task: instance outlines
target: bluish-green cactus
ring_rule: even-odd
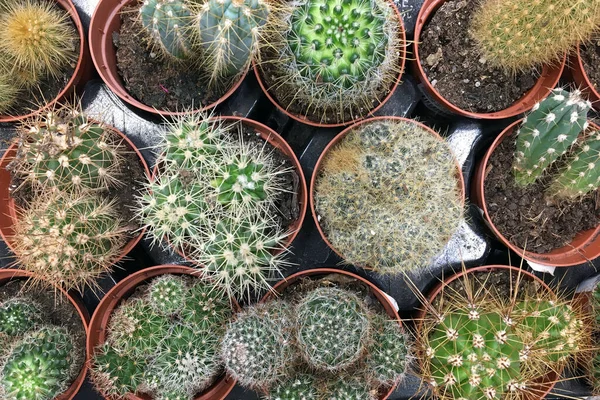
[[[141,22],[147,33],[164,53],[177,59],[181,59],[189,56],[192,50],[193,40],[193,30],[194,18],[185,2],[181,0],[145,0],[139,10]]]

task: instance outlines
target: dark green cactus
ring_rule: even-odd
[[[155,399],[156,400],[192,400],[194,396],[192,395],[187,394],[187,393],[175,390],[169,391],[165,390],[160,392],[159,392]]]
[[[368,367],[372,372],[374,380],[383,385],[390,385],[399,380],[406,371],[409,360],[408,348],[409,348],[408,340],[397,320],[390,320],[382,316],[378,315],[372,323],[373,329],[373,341],[369,348],[369,355],[367,359],[367,363]]]
[[[225,322],[231,318],[232,310],[229,299],[220,292],[215,290],[203,282],[194,285],[189,288],[187,297],[181,314],[184,322],[195,327],[201,331],[212,332],[214,334],[225,331]]]
[[[139,385],[143,382],[144,360],[131,355],[132,354],[118,352],[111,346],[106,343],[96,349],[92,362],[91,375],[95,385],[102,393],[111,396],[124,396],[128,393],[135,393]]]
[[[13,336],[22,335],[29,331],[41,322],[41,318],[42,312],[39,305],[29,299],[23,298],[13,298],[8,300],[0,305],[0,334],[5,334],[9,336]]]
[[[377,390],[372,388],[364,381],[347,377],[344,379],[336,379],[329,382],[323,390],[324,398],[331,400],[377,400]]]
[[[141,21],[148,34],[165,54],[169,55],[177,59],[181,59],[187,57],[191,52],[193,40],[192,36],[193,17],[185,2],[180,0],[145,0],[139,10]]]
[[[188,290],[185,282],[181,277],[174,275],[164,275],[153,280],[149,288],[149,303],[157,313],[168,316],[175,314],[181,311],[188,295]]]
[[[272,389],[268,398],[270,400],[318,400],[319,398],[314,376],[307,374],[298,374],[300,375],[293,376],[279,383]]]
[[[513,164],[516,182],[521,186],[525,186],[534,183],[554,161],[566,153],[577,139],[580,133],[587,128],[587,115],[592,103],[581,98],[581,92],[577,90],[570,93],[562,89],[555,89],[549,97],[537,104],[526,117],[517,134],[515,160]]]

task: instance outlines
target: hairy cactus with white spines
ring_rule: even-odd
[[[26,298],[12,298],[0,304],[0,335],[3,334],[13,337],[24,334],[32,329],[41,322],[41,310],[38,304]]]

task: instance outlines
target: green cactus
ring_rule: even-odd
[[[0,334],[5,334],[12,337],[18,337],[28,332],[41,323],[41,318],[42,312],[40,306],[36,303],[26,298],[22,298],[18,297],[9,299],[0,305]]]
[[[315,205],[321,226],[330,242],[343,256],[348,263],[363,267],[367,266],[381,274],[397,274],[425,267],[444,248],[463,220],[463,204],[456,163],[448,144],[413,122],[387,120],[368,122],[353,130],[325,155],[320,174],[316,177],[315,192]]]
[[[473,20],[472,35],[479,42],[484,58],[493,64],[511,72],[529,70],[535,67],[559,62],[565,54],[581,42],[591,39],[593,33],[600,25],[600,3],[596,1],[575,1],[566,3],[562,0],[484,0],[476,12]]]
[[[319,400],[315,379],[312,375],[306,374],[299,374],[299,375],[291,377],[277,384],[270,392],[269,399],[272,400]]]
[[[600,350],[596,349],[593,353],[593,359],[591,359],[589,377],[590,375],[590,381],[593,386],[595,395],[600,394]],[[591,299],[593,314],[594,337],[597,337],[600,332],[600,285],[597,285],[591,295]]]
[[[377,390],[372,389],[370,386],[365,384],[365,382],[358,379],[353,379],[349,377],[343,379],[336,379],[329,382],[328,383],[323,391],[325,398],[329,400],[377,400]]]
[[[11,348],[6,359],[2,363],[0,375],[0,386],[6,400],[50,400],[64,392],[77,373],[73,371],[73,366],[78,358],[77,350],[73,345],[73,339],[67,329],[55,327],[43,327],[27,334]]]
[[[241,385],[258,389],[267,387],[286,374],[291,362],[291,334],[290,330],[291,318],[289,307],[286,303],[277,300],[249,307],[237,315],[237,319],[229,324],[222,342],[221,354],[228,373],[238,381]]]
[[[232,310],[230,300],[207,284],[202,281],[191,286],[188,291],[188,295],[181,313],[183,322],[195,327],[202,332],[212,332],[214,334],[225,330],[225,322],[232,318]]]
[[[15,162],[10,171],[37,187],[50,187],[65,191],[105,188],[118,185],[123,163],[122,160],[127,150],[117,137],[116,133],[104,126],[88,119],[85,115],[69,107],[65,107],[43,114],[39,114],[25,124],[20,131],[19,146]]]
[[[126,240],[127,228],[119,219],[114,203],[103,200],[90,193],[76,195],[57,192],[44,194],[35,198],[28,209],[21,211],[15,226],[15,253],[20,266],[47,281],[66,288],[82,291],[85,286],[94,282],[99,276],[110,271],[114,262],[120,255]]]
[[[188,289],[185,282],[181,277],[173,275],[163,275],[153,280],[148,290],[149,292],[149,302],[156,313],[167,316],[175,314],[181,311],[188,295]]]
[[[397,320],[389,320],[379,315],[372,323],[373,329],[373,340],[369,348],[367,361],[368,369],[372,372],[374,380],[380,384],[388,386],[398,381],[405,373],[409,362],[410,356],[408,352],[409,345],[408,340]]]
[[[577,139],[580,133],[588,128],[587,114],[591,107],[591,102],[581,99],[581,92],[577,90],[570,93],[562,89],[555,89],[549,97],[534,106],[533,110],[527,115],[517,134],[515,159],[513,165],[516,181],[519,185],[524,186],[534,183],[554,161],[566,153]]]
[[[0,115],[5,115],[9,113],[17,101],[18,97],[20,91],[18,86],[14,84],[13,79],[9,74],[6,69],[0,66]]]
[[[181,391],[174,390],[172,391],[163,391],[159,392],[155,400],[192,400],[193,396],[188,395],[190,394],[179,392]]]
[[[96,349],[91,362],[91,376],[95,386],[104,394],[110,396],[124,396],[130,393],[135,393],[138,387],[143,382],[143,375],[144,361],[129,354],[116,351],[113,347],[106,343]]]
[[[194,18],[185,2],[180,0],[145,0],[139,9],[140,19],[147,36],[152,38],[155,45],[165,54],[175,59],[182,59],[188,57],[192,52]]]
[[[554,178],[548,190],[548,194],[552,197],[569,199],[573,200],[590,192],[597,189],[600,185],[600,131],[595,131],[588,134],[585,140],[580,144],[575,152],[571,155],[560,173]]]

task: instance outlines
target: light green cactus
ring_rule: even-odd
[[[161,52],[175,59],[182,59],[191,55],[194,38],[194,17],[190,11],[185,1],[179,0],[145,0],[139,9],[141,23],[145,30],[147,36],[151,37]]]
[[[270,392],[268,399],[271,400],[318,400],[319,396],[316,384],[316,378],[309,374],[300,374],[288,378],[285,380],[277,384]]]
[[[188,293],[188,289],[185,282],[181,277],[174,275],[163,275],[153,280],[148,290],[149,294],[149,303],[158,314],[167,316],[175,314],[181,311],[185,304]]]
[[[91,376],[95,386],[104,394],[111,396],[124,396],[130,393],[135,393],[143,381],[144,360],[127,353],[116,351],[113,347],[106,343],[96,349],[91,362]]]
[[[534,106],[533,110],[527,115],[517,133],[515,159],[513,165],[516,182],[523,187],[535,182],[558,158],[566,153],[577,139],[580,133],[588,128],[587,115],[591,107],[591,103],[582,99],[580,91],[568,92],[562,89],[555,89],[549,97]]]
[[[4,334],[13,337],[21,336],[34,328],[41,323],[41,318],[42,312],[40,306],[36,303],[29,299],[16,297],[9,299],[0,305],[0,334]]]
[[[378,316],[372,320],[373,334],[373,339],[368,351],[367,362],[368,368],[372,372],[374,380],[382,385],[390,385],[400,380],[406,372],[410,359],[408,338],[396,320],[390,320],[382,316]]]

